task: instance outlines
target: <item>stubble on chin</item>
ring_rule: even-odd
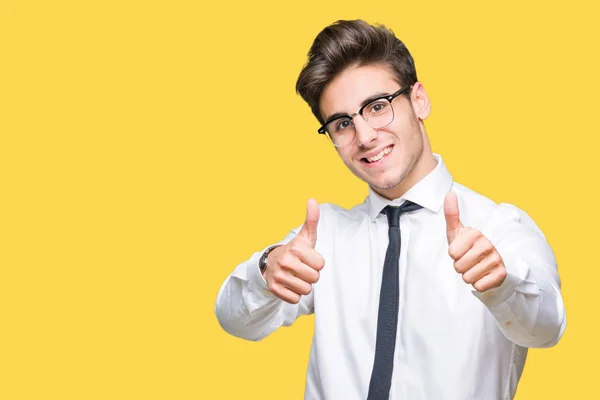
[[[376,192],[382,196],[387,198],[390,197],[399,197],[390,192],[404,184],[407,180],[411,179],[410,176],[417,166],[419,157],[413,156],[402,166],[401,170],[397,172],[399,175],[391,177],[393,179],[389,180],[365,179],[360,178],[364,181]]]
[[[373,189],[378,190],[388,190],[392,189],[403,183],[407,177],[414,166],[414,160],[411,160],[409,164],[403,167],[400,175],[395,177],[391,180],[387,181],[379,182],[375,179],[372,179],[371,182],[367,182]]]

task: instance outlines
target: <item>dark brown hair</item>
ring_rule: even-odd
[[[381,64],[389,68],[401,86],[417,83],[417,76],[413,58],[404,44],[394,34],[391,30],[382,25],[371,25],[361,20],[346,21],[340,20],[322,30],[316,37],[308,54],[308,59],[299,76],[296,85],[296,91],[309,105],[313,113],[320,123],[324,123],[319,106],[320,97],[324,89],[337,75],[350,66],[360,66],[376,64]]]

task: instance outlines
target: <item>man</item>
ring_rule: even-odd
[[[404,44],[383,26],[372,26],[362,21],[340,21],[324,29],[314,41],[309,58],[298,79],[297,89],[322,125],[318,132],[328,136],[347,167],[370,187],[366,201],[349,210],[309,199],[305,223],[278,243],[254,254],[228,277],[217,296],[216,313],[221,326],[231,334],[250,340],[260,340],[282,326],[290,326],[299,315],[315,313],[315,330],[307,374],[305,399],[358,399],[513,399],[529,347],[549,347],[556,344],[564,332],[566,322],[555,258],[541,231],[523,211],[509,204],[497,204],[453,181],[440,156],[432,153],[424,123],[430,112],[430,103],[423,85],[418,81],[412,57]]]

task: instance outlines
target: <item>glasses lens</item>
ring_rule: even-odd
[[[394,115],[393,108],[388,100],[384,99],[380,99],[373,102],[369,104],[364,108],[363,113],[363,117],[370,126],[375,129],[384,127],[388,125],[393,121]]]
[[[394,118],[394,112],[391,103],[386,99],[378,99],[367,105],[362,109],[362,117],[368,125],[375,129],[383,128],[391,123]],[[343,147],[348,145],[354,140],[355,134],[355,127],[351,117],[343,117],[330,122],[325,126],[327,135],[336,147]]]
[[[352,121],[349,117],[343,117],[335,120],[327,124],[326,128],[328,135],[335,146],[342,147],[351,143],[354,137],[354,125]]]

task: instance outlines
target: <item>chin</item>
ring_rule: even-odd
[[[346,164],[354,175],[374,189],[379,190],[389,190],[394,188],[400,184],[405,179],[407,172],[405,168],[397,168],[393,171],[389,170],[378,175],[374,175],[364,170],[359,166]]]
[[[394,188],[400,184],[402,182],[386,183],[376,182],[372,182],[368,184],[373,188],[377,190],[390,190]]]
[[[405,179],[406,175],[403,171],[397,171],[392,175],[389,170],[388,173],[383,176],[374,179],[372,178],[369,180],[371,185],[377,188],[387,190],[394,188],[398,185]]]
[[[392,177],[386,177],[382,179],[373,179],[365,180],[372,188],[378,191],[388,191],[392,190],[400,185],[405,181],[406,177],[406,173],[396,173],[396,175]]]

